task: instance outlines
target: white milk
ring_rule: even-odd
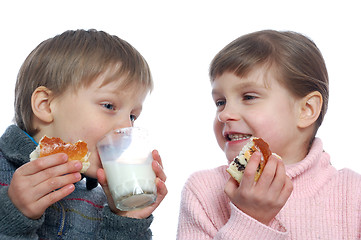
[[[103,166],[105,170],[108,183],[112,196],[117,207],[121,210],[130,210],[136,208],[143,205],[147,205],[155,201],[156,196],[155,177],[156,177],[151,165],[152,164],[126,164],[120,163],[116,161],[110,161],[108,162],[103,162]]]

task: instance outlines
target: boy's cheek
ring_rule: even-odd
[[[93,157],[92,155],[89,160],[90,161],[90,165],[88,169],[84,174],[85,176],[97,179],[97,170],[100,168],[102,168],[101,162],[98,156],[94,156],[95,154],[97,155],[97,153],[92,153]]]

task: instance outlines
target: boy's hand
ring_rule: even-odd
[[[68,158],[66,154],[60,153],[49,156],[40,158],[23,165],[16,170],[9,186],[8,193],[10,199],[17,208],[27,217],[33,219],[39,219],[48,207],[65,197],[74,191],[74,186],[73,184],[81,179],[81,175],[79,172],[82,167],[81,161],[67,161]]]
[[[260,161],[261,156],[259,152],[255,152],[250,159],[246,167],[241,183],[239,184],[232,178],[226,183],[225,192],[228,196],[233,204],[242,211],[267,226],[283,207],[291,194],[293,187],[291,180],[286,174],[284,164],[282,160],[273,155],[270,156],[266,165],[257,183],[254,180],[255,173]]]
[[[110,209],[117,215],[140,219],[149,217],[152,213],[159,205],[165,197],[168,192],[165,184],[166,178],[163,168],[162,161],[157,150],[153,150],[152,153],[153,159],[152,166],[156,176],[157,197],[156,202],[151,205],[142,209],[139,209],[131,211],[121,211],[115,207],[115,205],[112,199],[105,175],[104,169],[99,169],[97,172],[97,176],[98,180],[102,187],[107,197]]]

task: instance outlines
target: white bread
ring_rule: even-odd
[[[252,154],[256,151],[258,151],[262,153],[261,161],[257,169],[257,172],[255,176],[255,181],[258,181],[259,178],[262,173],[265,166],[269,157],[272,153],[270,150],[268,145],[263,139],[255,137],[251,137],[249,142],[243,147],[238,156],[237,155],[226,170],[238,183],[240,183],[244,173],[244,171],[249,160]]]

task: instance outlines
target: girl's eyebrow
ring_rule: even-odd
[[[239,84],[237,84],[235,88],[240,89],[245,88],[258,87],[256,88],[265,87],[265,84],[263,83],[261,84],[257,81],[258,82],[254,81],[244,81],[240,82]]]
[[[219,95],[219,93],[216,89],[212,89],[211,95],[214,96],[215,95]]]
[[[263,84],[259,84],[258,82],[252,81],[242,81],[239,83],[234,87],[232,88],[235,90],[239,90],[249,88],[263,88],[266,86]],[[216,89],[218,88],[213,88],[211,93],[212,95],[212,96],[221,94],[219,90]]]

